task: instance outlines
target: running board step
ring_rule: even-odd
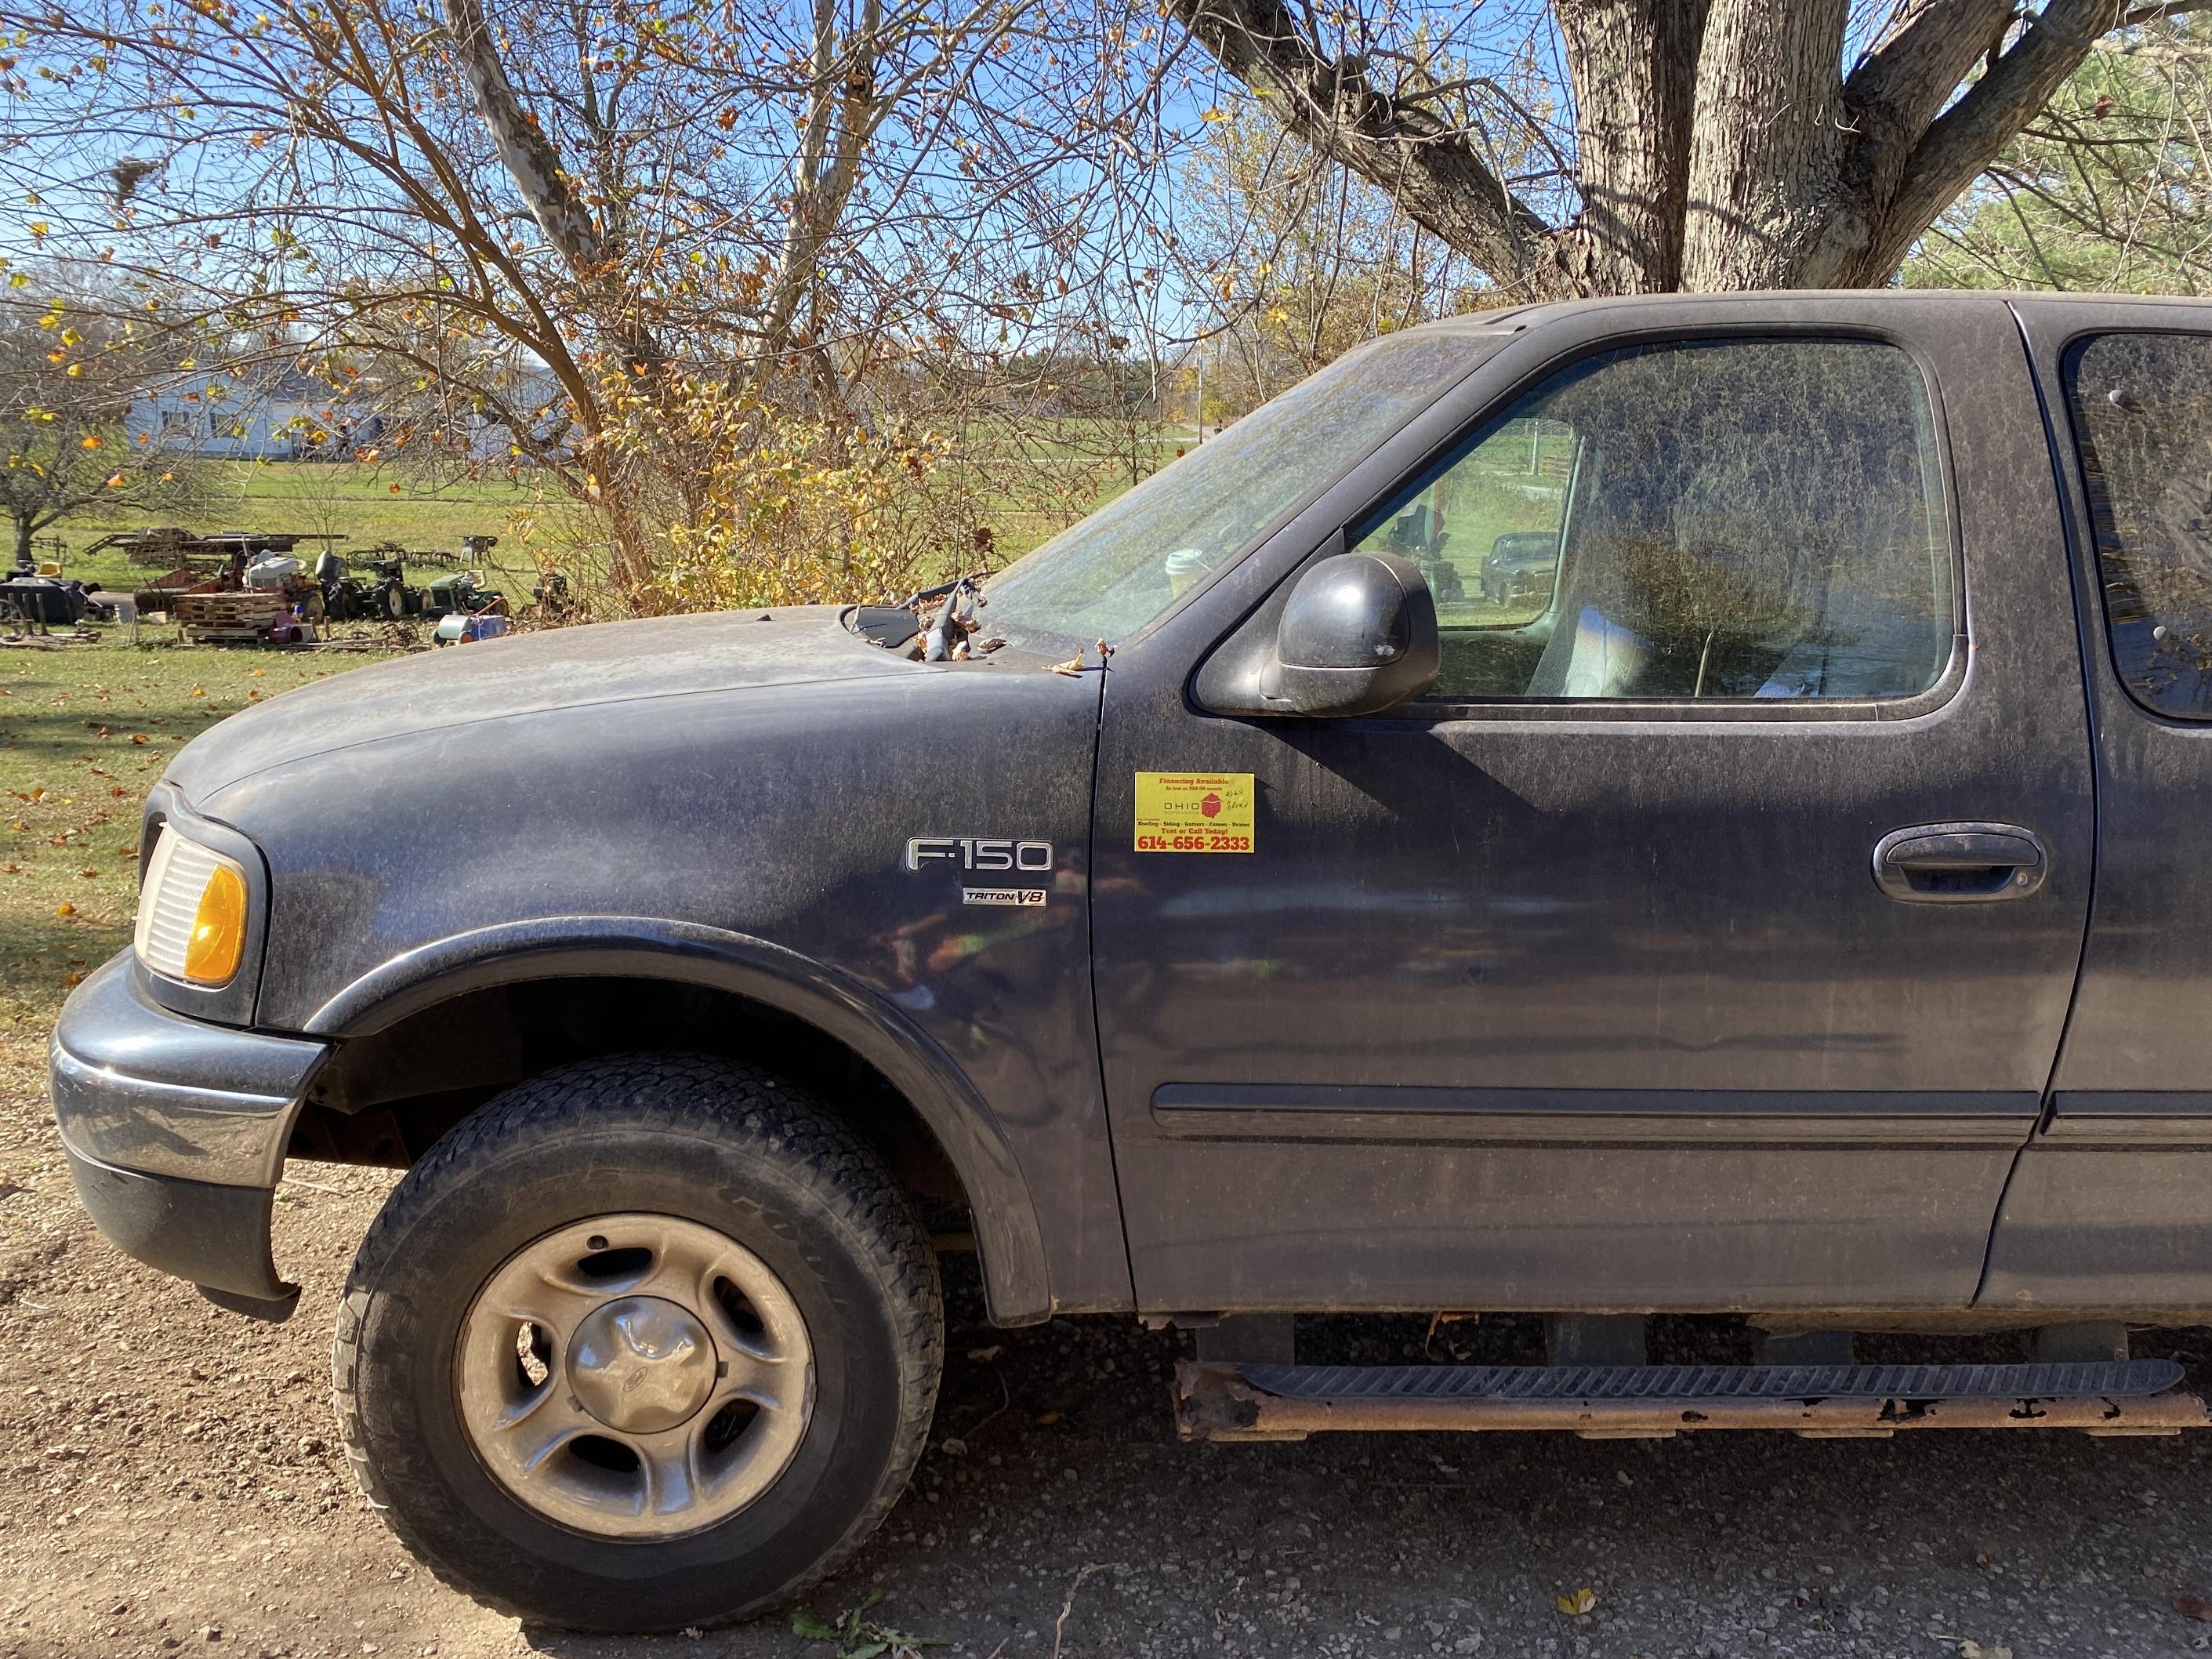
[[[1687,1430],[1781,1429],[1814,1437],[1885,1437],[1899,1430],[1946,1428],[2075,1428],[2100,1436],[2164,1435],[2212,1425],[2203,1400],[2179,1390],[2184,1368],[2169,1358],[2118,1362],[1958,1365],[1590,1366],[1343,1366],[1182,1362],[1176,1372],[1178,1432],[1185,1439],[1236,1441],[1300,1439],[1321,1431],[1568,1430],[1589,1437],[1659,1438]]]

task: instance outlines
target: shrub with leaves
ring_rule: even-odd
[[[620,415],[592,457],[595,474],[628,476],[627,493],[635,500],[641,476],[659,482],[641,498],[658,544],[648,581],[629,601],[641,611],[684,611],[894,598],[930,579],[962,553],[938,498],[944,442],[935,433],[890,418],[877,426],[790,410],[725,379],[675,374],[619,388],[607,401]]]

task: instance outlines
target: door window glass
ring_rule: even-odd
[[[1538,387],[1362,528],[1361,550],[1399,553],[1420,563],[1434,593],[1443,641],[1437,696],[1448,699],[1861,699],[1909,697],[1934,685],[1949,659],[1954,629],[1952,565],[1932,414],[1920,372],[1906,353],[1888,344],[1850,340],[1730,340],[1623,349],[1585,360]]]
[[[2212,337],[2198,335],[2138,333],[2099,336],[2069,352],[2066,380],[2094,532],[2111,647],[2119,677],[2138,701],[2165,714],[2195,720],[2212,719]]]

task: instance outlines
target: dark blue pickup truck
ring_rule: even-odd
[[[114,1243],[240,1312],[283,1318],[297,1297],[270,1250],[270,1195],[291,1156],[404,1167],[358,1255],[337,1318],[337,1399],[354,1466],[400,1536],[453,1583],[537,1620],[610,1629],[687,1626],[770,1606],[854,1549],[900,1493],[927,1433],[943,1344],[935,1248],[971,1243],[996,1321],[1102,1313],[1194,1328],[1175,1407],[1188,1436],[1279,1439],[1339,1428],[1553,1428],[1621,1436],[1759,1426],[1830,1436],[1973,1425],[2169,1434],[2208,1420],[2171,1361],[2130,1357],[2130,1328],[2212,1319],[2212,305],[1901,293],[1635,300],[1487,313],[1365,345],[1006,570],[891,605],[709,616],[537,633],[354,673],[239,715],[186,747],[148,801],[137,944],[76,990],[53,1037],[52,1097],[83,1200]],[[1357,1370],[1298,1364],[1295,1318],[1371,1310],[1543,1315],[1549,1364]],[[1856,1333],[2027,1333],[2001,1366],[1857,1364]],[[1727,1316],[1759,1334],[1755,1364],[1647,1364],[1649,1316]]]

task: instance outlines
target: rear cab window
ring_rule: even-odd
[[[1509,700],[1780,702],[1905,699],[1930,690],[1946,672],[1956,634],[1954,562],[1934,413],[1922,368],[1903,348],[1875,340],[1729,338],[1644,345],[1599,353],[1552,376],[1425,473],[1355,532],[1359,550],[1401,554],[1420,563],[1437,604],[1443,659],[1435,696],[1450,702]]]
[[[2118,677],[2137,703],[2163,716],[2191,720],[2212,720],[2212,337],[2174,331],[2101,334],[2074,343],[2065,356],[2064,381],[2091,522],[2110,649]]]

